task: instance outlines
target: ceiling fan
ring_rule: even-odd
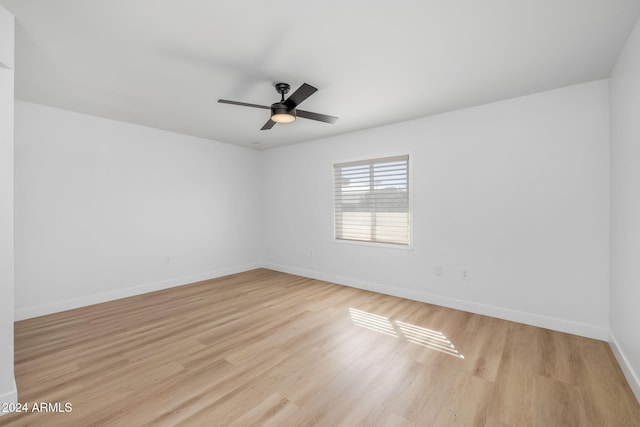
[[[285,100],[284,95],[288,93],[290,89],[290,85],[286,83],[275,83],[275,90],[281,95],[281,100],[269,106],[260,105],[221,99],[217,102],[223,103],[271,110],[271,117],[260,130],[269,130],[277,123],[291,123],[298,117],[329,123],[335,123],[338,119],[338,117],[301,110],[296,108],[318,89],[306,83],[304,83],[291,95]]]

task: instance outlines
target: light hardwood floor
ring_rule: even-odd
[[[8,414],[0,418],[0,425],[84,426],[88,425],[291,426],[477,426],[535,425],[540,426],[640,426],[640,409],[607,344],[603,342],[262,269],[15,323],[15,368],[20,402],[70,402],[73,412]]]

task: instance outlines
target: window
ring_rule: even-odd
[[[336,240],[357,241],[409,245],[410,241],[409,176],[409,155],[334,164],[335,236]]]

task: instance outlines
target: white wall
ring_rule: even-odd
[[[14,73],[13,68],[14,52],[13,48],[14,38],[14,17],[0,5],[0,404],[16,402],[17,396],[14,378],[13,356],[14,347],[13,328],[14,306],[14,279],[13,264],[14,254],[13,245],[14,225],[13,175],[14,167],[14,144],[13,140],[14,126],[14,107],[13,103],[14,85]]]
[[[602,339],[606,339],[608,326],[608,227],[609,175],[608,82],[603,80],[361,132],[265,151],[265,259],[271,268],[309,276]],[[411,154],[413,177],[413,251],[332,242],[332,163],[406,153]],[[443,265],[444,276],[438,278],[433,274],[435,265]],[[470,281],[461,280],[460,269],[469,269]]]
[[[16,101],[15,250],[15,298],[16,320],[254,268],[261,259],[260,208],[261,154],[253,150],[20,101]],[[164,264],[167,256],[172,258],[170,264]]]
[[[610,79],[611,141],[611,276],[610,301],[610,326],[612,347],[636,395],[640,401],[640,21],[636,26],[618,60]]]

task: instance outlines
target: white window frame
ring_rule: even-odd
[[[362,159],[338,161],[332,162],[331,167],[332,184],[331,199],[331,204],[332,236],[331,240],[333,243],[362,246],[368,246],[399,249],[402,250],[413,250],[413,158],[412,153],[406,153],[385,155]],[[408,196],[408,242],[407,244],[361,240],[353,240],[336,238],[337,233],[336,226],[336,182],[335,171],[336,167],[341,165],[362,163],[383,161],[387,159],[391,159],[396,158],[407,157],[408,175],[407,173]]]

